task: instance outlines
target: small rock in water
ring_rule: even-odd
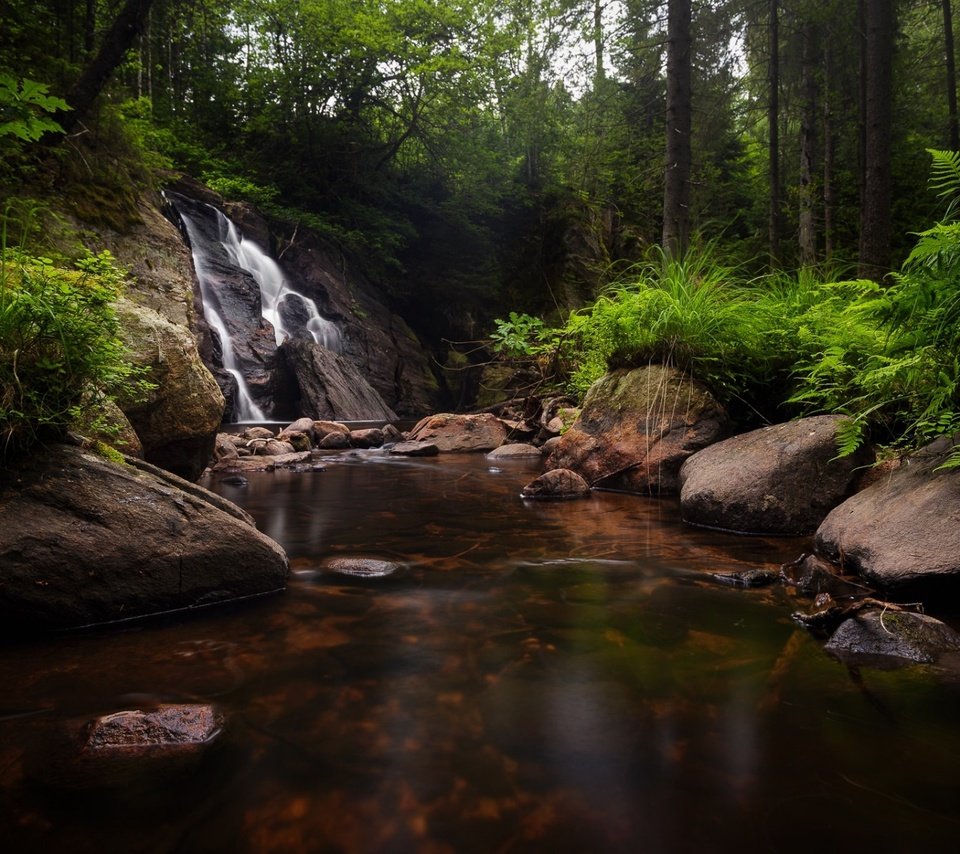
[[[248,480],[240,475],[231,475],[221,479],[220,483],[240,487],[248,485]]]
[[[591,491],[590,486],[584,478],[572,470],[560,468],[551,470],[537,478],[523,488],[521,495],[525,498],[548,499],[566,499],[584,497],[589,495]]]
[[[499,447],[490,452],[486,456],[490,459],[519,458],[539,458],[543,455],[540,449],[529,444],[521,443],[511,443]]]
[[[922,614],[877,608],[860,613],[844,621],[830,638],[824,648],[840,658],[859,657],[890,659],[893,665],[898,660],[920,663],[935,663],[943,654],[960,650],[960,635],[938,620]]]
[[[338,575],[356,579],[382,579],[395,577],[403,573],[404,568],[401,564],[372,558],[360,558],[342,557],[332,559],[326,562],[325,567],[327,571]]]
[[[391,447],[389,452],[394,455],[415,457],[426,456],[435,456],[439,454],[439,448],[435,443],[416,441],[408,441],[404,442],[398,442]]]
[[[755,568],[729,572],[710,573],[712,578],[721,583],[739,587],[751,588],[767,586],[780,580],[780,574],[778,570]]]

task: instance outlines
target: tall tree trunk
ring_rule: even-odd
[[[93,54],[95,43],[96,19],[96,4],[95,0],[86,0],[84,26],[84,54],[85,58],[89,58]]]
[[[955,151],[960,150],[960,124],[958,124],[957,86],[951,0],[942,0],[946,60],[947,92],[949,116],[949,137],[951,150]]]
[[[689,199],[690,191],[692,114],[691,107],[691,0],[668,0],[668,34],[667,61],[665,173],[662,244],[668,258],[681,258],[687,248],[689,240]]]
[[[68,93],[66,99],[72,110],[59,119],[61,125],[68,132],[87,114],[113,72],[136,41],[145,23],[152,0],[127,0],[104,39],[100,49]]]
[[[801,72],[802,109],[800,135],[800,157],[798,230],[800,262],[802,266],[814,266],[817,261],[817,239],[814,212],[814,160],[816,145],[817,121],[817,83],[816,76],[817,28],[812,22],[808,21],[803,24]]]
[[[778,0],[769,0],[769,55],[768,78],[769,87],[768,106],[769,205],[768,226],[769,258],[771,267],[777,267],[780,258],[781,219],[779,136],[779,92],[780,84],[779,61],[779,19]]]
[[[595,61],[595,80],[594,85],[595,89],[602,85],[605,78],[604,57],[603,20],[602,22],[603,4],[602,0],[594,0],[593,7],[594,25],[593,34]]]
[[[864,55],[865,91],[865,113],[864,190],[860,220],[859,275],[866,278],[881,279],[889,270],[890,256],[892,186],[891,168],[892,66],[895,38],[895,0],[865,0],[866,46]]]
[[[831,89],[833,77],[832,63],[833,57],[831,48],[828,43],[824,51],[823,119],[823,217],[824,251],[827,261],[831,260],[835,251],[835,214],[836,204],[834,178],[835,166],[835,151],[836,143],[834,131],[832,99],[833,95]]]

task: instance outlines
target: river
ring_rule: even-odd
[[[830,657],[789,615],[804,604],[782,586],[746,591],[715,583],[708,573],[777,565],[795,558],[809,545],[805,540],[737,537],[683,526],[676,502],[601,492],[584,501],[537,503],[520,500],[520,487],[535,475],[532,464],[493,464],[479,455],[401,460],[375,451],[329,455],[323,471],[250,474],[245,485],[210,479],[204,484],[244,507],[291,555],[292,576],[285,594],[194,616],[0,647],[0,845],[4,851],[642,852],[954,849],[960,832],[960,678],[925,668],[851,668]],[[224,746],[187,777],[113,789],[64,790],[36,782],[28,770],[48,753],[62,724],[128,708],[187,701],[216,702],[230,721]],[[392,578],[357,580],[332,575],[325,562],[347,555],[400,563],[403,572]]]

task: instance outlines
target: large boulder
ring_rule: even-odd
[[[224,410],[224,399],[216,382],[201,360],[194,339],[187,328],[174,324],[152,309],[125,299],[119,302],[117,310],[122,326],[122,337],[135,364],[149,368],[148,380],[156,386],[143,400],[121,402],[121,408],[136,431],[142,445],[145,459],[190,480],[197,479],[210,458]]]
[[[281,348],[299,389],[298,409],[302,415],[315,419],[365,420],[394,420],[396,415],[379,394],[370,384],[352,361],[318,343],[301,339],[287,339]]]
[[[547,468],[566,468],[577,472],[593,486],[646,494],[673,494],[679,491],[679,470],[684,461],[695,452],[722,438],[728,430],[729,420],[725,410],[702,385],[687,378],[681,371],[665,366],[651,365],[643,368],[615,370],[599,379],[588,391],[579,417],[551,451],[546,463]]]
[[[870,449],[839,459],[837,435],[846,420],[841,416],[819,416],[766,427],[721,441],[698,452],[685,461],[680,471],[682,517],[688,523],[744,533],[799,535],[812,533],[828,513],[852,492],[859,470],[873,461]]]
[[[256,530],[250,516],[223,498],[153,466],[128,458],[128,464],[117,464],[79,447],[60,445],[49,448],[7,474],[0,489],[0,624],[7,630],[37,631],[73,628],[180,610],[277,591],[284,587],[288,569],[287,557],[279,545]]]
[[[845,570],[860,574],[877,587],[888,590],[914,585],[948,587],[954,591],[960,588],[960,489],[960,469],[940,469],[960,441],[958,437],[939,439],[915,454],[891,474],[846,500],[828,515],[815,534],[816,551]]]
[[[440,452],[482,452],[491,451],[504,443],[507,435],[506,427],[497,417],[489,413],[473,414],[459,414],[441,413],[421,419],[408,434],[408,441],[435,445]]]

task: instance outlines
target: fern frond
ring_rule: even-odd
[[[929,185],[941,197],[948,197],[960,193],[960,152],[947,150],[927,149],[932,158],[931,174]]]

